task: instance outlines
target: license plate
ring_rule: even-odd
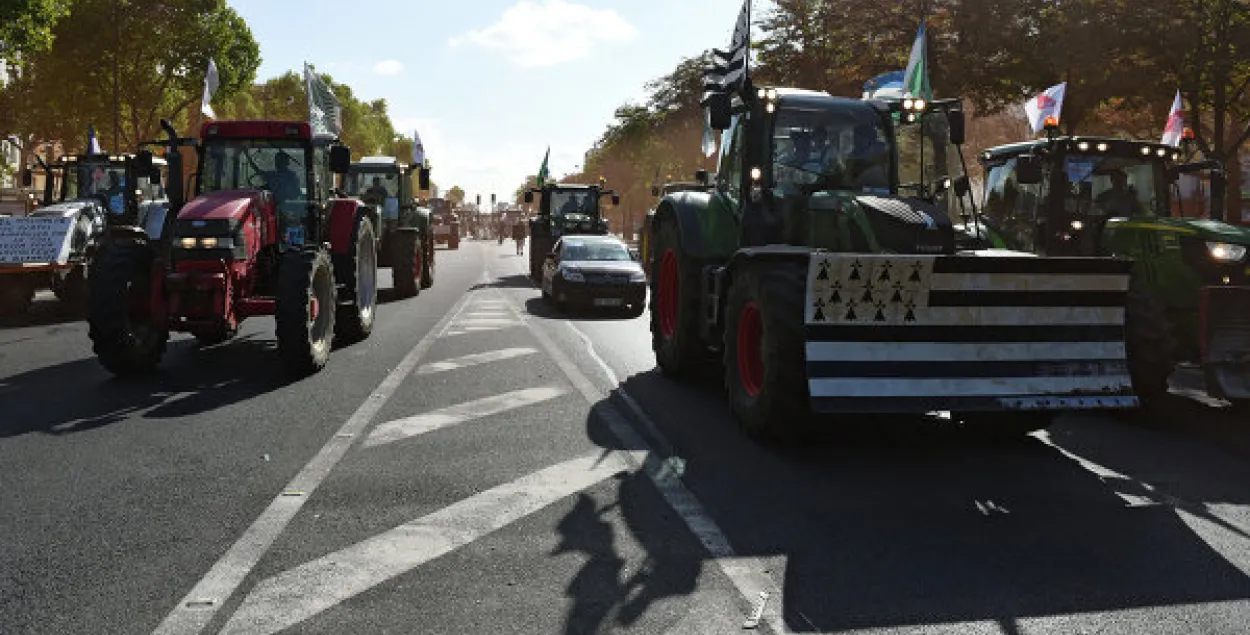
[[[623,300],[619,298],[598,298],[593,301],[595,306],[615,307],[623,305]]]

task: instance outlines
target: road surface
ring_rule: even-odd
[[[155,378],[112,380],[92,358],[85,326],[42,301],[31,315],[0,330],[0,633],[717,633],[747,632],[1000,633],[1240,633],[1250,619],[1250,434],[1216,406],[1180,397],[1145,421],[1075,416],[1020,442],[990,444],[917,422],[853,421],[806,447],[782,450],[757,447],[735,431],[716,381],[677,385],[654,370],[647,319],[558,314],[542,302],[511,242],[464,241],[458,251],[439,250],[436,285],[415,298],[383,304],[371,339],[334,352],[325,372],[295,383],[282,378],[269,320],[253,319],[234,342],[204,350],[178,336]]]

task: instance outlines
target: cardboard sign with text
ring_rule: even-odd
[[[63,264],[69,259],[75,218],[71,217],[0,217],[0,264],[52,263]]]

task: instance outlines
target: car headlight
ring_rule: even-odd
[[[1207,242],[1206,245],[1211,258],[1220,262],[1239,262],[1244,258],[1247,252],[1247,247],[1243,245],[1215,242]]]
[[[645,273],[641,271],[638,271],[631,274],[629,278],[630,282],[645,282],[646,278]]]
[[[572,282],[584,282],[585,280],[583,274],[577,271],[566,269],[561,271],[564,280]]]

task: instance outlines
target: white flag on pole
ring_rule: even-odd
[[[209,118],[217,118],[211,105],[211,101],[213,96],[219,87],[220,82],[218,70],[213,59],[210,58],[208,69],[205,78],[205,82],[201,108],[202,114]]]
[[[1174,101],[1169,114],[1162,139],[1161,143],[1174,147],[1179,147],[1183,133],[1185,112],[1183,108],[1183,100],[1179,89],[1175,96]]]
[[[425,151],[419,132],[414,129],[414,134],[413,138],[414,142],[412,153],[412,161],[414,165],[423,166],[426,160]]]
[[[1024,104],[1024,108],[1034,135],[1043,129],[1046,119],[1053,116],[1057,122],[1060,118],[1066,89],[1066,81],[1049,88]]]

